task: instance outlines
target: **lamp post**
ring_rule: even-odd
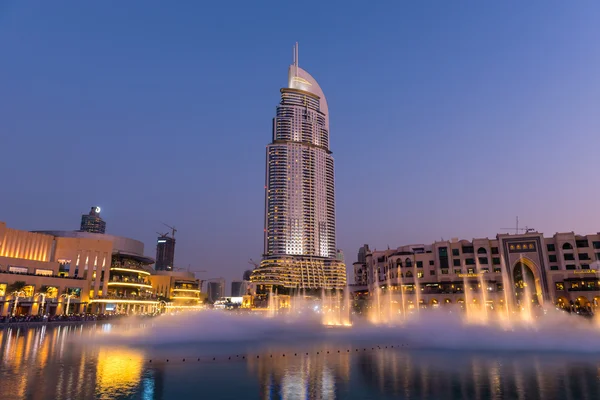
[[[15,316],[18,303],[18,300],[20,296],[23,297],[26,295],[24,291],[16,291],[11,294],[15,297],[15,298],[12,314],[13,318]]]
[[[67,303],[66,308],[63,313],[63,315],[68,315],[68,311],[70,304],[70,299],[73,297],[75,297],[75,295],[66,293],[64,294],[62,294],[61,297],[65,297],[67,299]]]
[[[44,308],[46,293],[37,293],[33,295],[35,296],[39,296],[37,297],[42,296],[42,300],[40,308],[41,308],[42,317],[44,314],[45,316]],[[39,315],[39,310],[38,313]]]

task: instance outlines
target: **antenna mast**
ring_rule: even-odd
[[[299,55],[299,46],[297,41],[295,44],[294,62],[295,68],[295,73],[297,77],[298,75]]]

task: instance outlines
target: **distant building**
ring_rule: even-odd
[[[244,281],[232,281],[231,284],[231,296],[233,297],[237,297],[242,296],[246,293],[243,292]]]
[[[341,249],[337,249],[336,254],[336,258],[337,260],[342,262],[342,264],[345,260],[344,259],[344,255],[342,250]]]
[[[354,281],[355,285],[363,286],[367,286],[367,280],[366,255],[370,253],[370,250],[368,244],[366,244],[359,249],[357,258],[358,258],[357,262],[353,263],[354,271]]]
[[[246,281],[250,281],[251,276],[252,272],[252,270],[246,270],[243,275],[243,280]]]
[[[93,206],[88,214],[82,215],[81,220],[80,231],[84,232],[104,234],[106,230],[106,223],[100,216],[101,208],[97,206]]]
[[[212,281],[207,283],[207,297],[210,302],[214,302],[220,298],[225,296],[225,280],[223,279]]]
[[[157,238],[156,259],[155,270],[160,271],[172,271],[174,266],[175,242],[175,238],[166,235],[162,235]]]

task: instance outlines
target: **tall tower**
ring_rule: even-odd
[[[289,66],[287,87],[280,89],[281,97],[272,125],[272,140],[266,150],[264,257],[260,267],[253,272],[252,281],[294,288],[335,288],[345,286],[345,266],[336,259],[334,172],[334,162],[329,143],[329,117],[327,100],[317,81],[298,65],[298,47],[296,43],[293,53],[293,63]]]
[[[175,242],[175,238],[171,237],[166,234],[161,234],[157,239],[156,257],[155,270],[168,271],[172,271],[174,267]]]
[[[106,223],[100,216],[101,208],[97,206],[93,206],[88,214],[84,214],[81,218],[80,231],[84,232],[97,233],[104,234],[106,229]]]

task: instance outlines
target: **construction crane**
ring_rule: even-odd
[[[515,230],[515,234],[519,234],[521,232],[527,233],[536,231],[535,230],[535,229],[525,226],[525,228],[519,228],[519,219],[517,215],[516,220],[516,227],[514,228],[501,228],[501,230],[506,230],[510,231],[511,230]]]
[[[175,238],[175,234],[177,231],[178,230],[174,227],[167,224],[163,222],[162,224],[169,228],[169,230],[170,228],[172,233],[171,235],[173,239]]]
[[[259,263],[256,262],[252,259],[251,258],[248,262],[248,264],[250,264],[254,266],[254,270],[255,269],[259,267]]]
[[[168,233],[155,232],[160,236],[158,237],[168,237]]]

